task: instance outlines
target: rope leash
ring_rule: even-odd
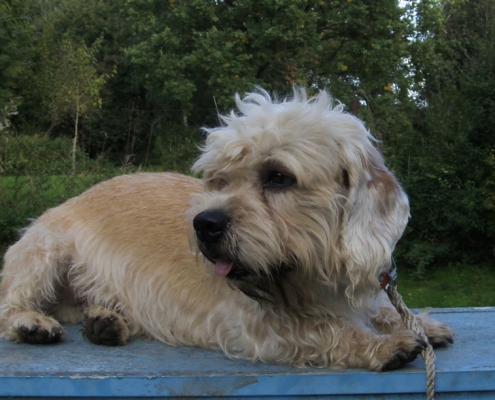
[[[423,328],[418,323],[414,314],[408,309],[403,300],[396,287],[389,284],[390,281],[395,282],[397,276],[395,264],[392,260],[392,266],[390,270],[380,276],[381,286],[387,294],[392,304],[397,310],[400,315],[402,320],[408,329],[415,331],[427,344],[426,348],[422,350],[421,354],[426,366],[426,400],[434,400],[435,366],[435,355],[433,349],[426,336]]]

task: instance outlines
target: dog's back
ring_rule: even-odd
[[[82,310],[92,303],[117,309],[125,315],[131,333],[142,333],[171,343],[174,335],[163,328],[167,319],[176,319],[172,314],[186,311],[176,309],[181,297],[191,296],[182,289],[192,288],[196,295],[212,285],[203,285],[207,273],[190,249],[188,238],[189,223],[186,214],[191,196],[203,189],[202,181],[178,174],[154,173],[120,176],[99,184],[75,198],[46,212],[26,230],[22,238],[7,251],[2,276],[1,289],[0,328],[3,336],[19,341],[42,342],[58,341],[63,332],[56,321],[74,323],[82,321]],[[17,321],[9,321],[12,315]],[[177,333],[182,328],[175,326]],[[116,340],[125,342],[124,337]]]

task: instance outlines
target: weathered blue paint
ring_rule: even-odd
[[[425,368],[420,357],[406,368],[386,373],[376,373],[360,370],[297,369],[289,367],[229,360],[221,352],[185,347],[171,347],[154,341],[134,340],[126,347],[95,346],[82,338],[77,325],[67,328],[66,341],[60,344],[39,346],[14,344],[0,339],[0,397],[77,397],[106,398],[110,397],[159,398],[189,396],[271,398],[336,397],[347,395],[346,399],[367,398],[409,399],[424,398],[425,388]],[[434,311],[435,317],[452,325],[455,331],[455,345],[436,350],[436,398],[495,398],[495,308],[471,308],[467,309],[443,309]]]

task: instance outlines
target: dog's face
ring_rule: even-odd
[[[293,99],[276,103],[264,91],[249,94],[243,99],[236,98],[240,114],[224,117],[225,126],[210,130],[203,153],[194,166],[195,171],[203,172],[205,191],[194,199],[192,209],[195,241],[203,254],[213,265],[213,271],[252,297],[267,299],[289,273],[300,282],[324,284],[334,289],[345,288],[352,301],[361,287],[377,288],[379,274],[388,268],[392,251],[406,224],[408,215],[407,199],[395,179],[384,166],[382,158],[371,144],[369,135],[360,121],[341,111],[341,106],[331,109],[331,98],[324,92],[309,101],[303,91],[295,90]]]

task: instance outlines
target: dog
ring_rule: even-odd
[[[392,253],[409,219],[409,206],[406,194],[386,166],[363,122],[335,104],[326,90],[310,98],[304,89],[295,87],[291,96],[279,99],[259,88],[242,97],[235,95],[236,110],[222,117],[220,127],[205,129],[207,136],[201,155],[192,168],[202,179],[170,173],[141,173],[119,176],[97,185],[40,216],[6,252],[2,275],[0,305],[0,332],[5,339],[33,344],[59,342],[66,335],[60,323],[82,323],[84,336],[95,344],[124,345],[136,334],[173,345],[183,345],[222,350],[229,358],[304,366],[340,368],[363,368],[375,371],[395,369],[413,360],[427,344],[414,332],[407,329],[379,284],[380,275],[390,269]],[[416,317],[433,345],[453,343],[452,328],[433,319],[425,312]]]

